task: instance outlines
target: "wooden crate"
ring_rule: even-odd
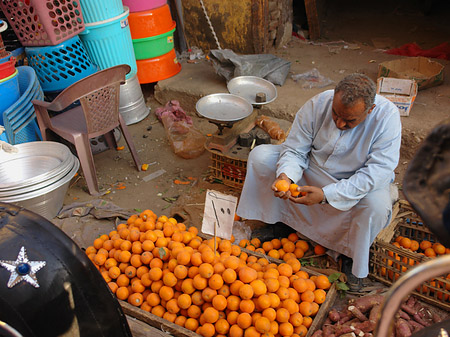
[[[143,322],[161,331],[176,337],[199,337],[200,335],[190,330],[168,321],[151,313],[150,313],[132,305],[127,302],[118,300],[125,314],[141,322]],[[333,283],[329,290],[327,290],[327,294],[325,302],[321,304],[318,312],[314,317],[311,325],[306,336],[304,337],[310,337],[312,333],[321,327],[328,314],[331,307],[334,303],[337,296],[337,289]],[[270,257],[260,253],[241,248],[241,250],[250,255],[267,258],[269,261],[277,264],[284,263],[284,261]],[[306,267],[302,267],[302,270],[306,271],[309,275],[322,275],[318,272],[310,269]],[[199,233],[199,236],[206,240],[212,237],[210,235]]]
[[[399,214],[395,220],[395,226],[391,234],[381,238],[377,237],[370,249],[369,276],[378,281],[390,286],[403,274],[418,264],[430,260],[431,258],[416,252],[411,251],[402,247],[396,247],[392,243],[398,235],[419,241],[427,240],[433,243],[438,241],[434,234],[428,229],[420,218],[412,209],[408,203],[402,202]],[[429,303],[444,309],[450,309],[450,279],[446,279],[446,275],[428,280],[412,293]]]

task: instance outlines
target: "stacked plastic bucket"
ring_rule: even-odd
[[[121,64],[127,64],[131,67],[131,71],[126,77],[126,83],[121,85],[119,110],[127,125],[138,122],[146,117],[150,111],[146,106],[142,91],[137,78],[137,66],[128,22],[129,10],[125,5],[124,7],[121,0],[81,0],[81,6],[85,22],[85,29],[80,35],[82,42],[91,58],[102,70],[111,67]]]
[[[169,5],[163,0],[124,0],[124,2],[130,9],[129,21],[133,46],[137,62],[137,74],[140,83],[151,83],[166,79],[175,75],[181,70],[181,66],[177,59],[174,47],[174,39],[175,23],[172,19]]]

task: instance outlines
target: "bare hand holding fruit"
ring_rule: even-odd
[[[271,187],[271,188],[275,193],[273,194],[277,197],[284,199],[288,199],[291,195],[289,189],[291,182],[287,175],[283,173],[281,173],[277,179],[274,182]]]
[[[288,198],[292,201],[299,204],[310,205],[319,204],[323,200],[324,196],[323,190],[321,188],[313,186],[303,186],[296,188],[296,189],[300,196],[294,197],[291,192],[291,196]]]

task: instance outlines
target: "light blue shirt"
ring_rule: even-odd
[[[339,181],[322,187],[329,204],[342,211],[349,210],[371,191],[387,186],[395,177],[394,170],[398,164],[401,141],[401,123],[398,109],[393,103],[377,94],[374,103],[375,107],[362,123],[351,129],[345,130],[338,130],[332,118],[332,105],[334,90],[329,90],[315,96],[307,102],[297,113],[288,137],[282,145],[282,149],[277,165],[277,176],[284,172],[293,182],[298,182],[301,178],[305,169],[314,165]]]

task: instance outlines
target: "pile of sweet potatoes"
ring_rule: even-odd
[[[385,297],[379,293],[374,295],[368,295],[354,299],[350,299],[345,307],[341,309],[335,308],[331,309],[321,329],[314,332],[311,337],[371,337],[381,312],[381,305]],[[408,337],[417,331],[448,318],[436,309],[421,303],[414,296],[409,296],[401,305],[401,307],[393,319],[394,325],[393,333],[391,337]]]

